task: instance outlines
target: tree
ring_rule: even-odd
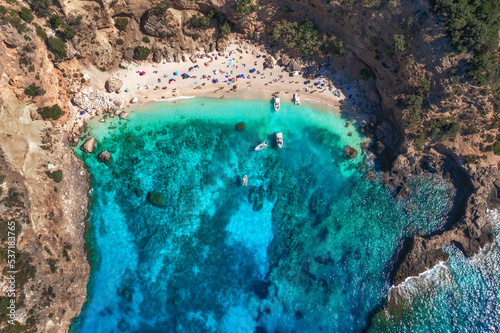
[[[394,47],[396,51],[403,52],[406,48],[408,45],[405,40],[404,35],[394,35]]]
[[[228,22],[226,21],[220,26],[219,27],[221,33],[225,36],[229,36],[230,32],[231,34],[231,29]]]
[[[32,0],[31,5],[32,10],[33,10],[38,17],[43,17],[47,16],[50,12],[50,6],[52,5],[52,1],[50,0]]]
[[[33,83],[31,85],[26,88],[24,92],[25,92],[26,95],[31,97],[32,98],[43,95],[47,92],[45,90],[37,86]]]
[[[39,108],[37,112],[41,115],[44,120],[48,119],[52,119],[55,120],[59,119],[62,114],[62,111],[60,107],[56,104],[51,107],[47,107]]]
[[[50,22],[53,28],[57,28],[62,25],[63,20],[59,15],[55,14],[50,17]]]
[[[57,60],[59,60],[67,57],[66,46],[64,41],[60,38],[52,37],[48,37],[47,41],[49,48],[51,51],[55,56]]]
[[[121,31],[125,30],[129,22],[127,18],[122,17],[118,17],[115,21],[115,26],[117,29]]]
[[[207,29],[210,23],[210,19],[208,17],[195,15],[196,16],[191,17],[190,22],[191,26],[194,28],[202,29],[203,30]]]
[[[72,27],[66,24],[63,24],[62,26],[64,33],[64,35],[65,39],[69,39],[74,37],[75,35],[75,33]]]
[[[134,49],[134,56],[138,59],[144,60],[147,59],[150,53],[150,49],[146,47],[139,46]]]
[[[29,8],[23,7],[19,13],[20,18],[29,23],[30,23],[33,21],[34,17],[30,10],[28,9]]]

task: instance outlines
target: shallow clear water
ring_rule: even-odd
[[[359,146],[362,138],[353,125],[348,128],[339,116],[304,105],[297,107],[284,102],[279,113],[273,112],[271,103],[266,101],[193,99],[146,105],[123,120],[91,125],[92,135],[100,142],[98,152],[106,150],[112,153],[112,163],[108,166],[98,161],[96,155],[77,153],[85,160],[93,177],[93,204],[91,212],[92,241],[99,257],[93,266],[88,303],[72,330],[84,332],[230,332],[307,332],[362,331],[370,325],[370,317],[384,302],[390,287],[388,275],[393,254],[402,236],[428,232],[442,225],[450,208],[453,191],[442,178],[427,176],[416,177],[411,180],[412,195],[409,200],[397,201],[377,182],[364,179],[371,162],[364,162]],[[150,191],[162,193],[166,200],[165,207],[153,206],[145,200]],[[342,150],[347,143],[360,151],[358,158],[346,161]],[[274,145],[276,131],[283,132],[284,146],[281,150]],[[264,139],[273,144],[259,153],[252,149]],[[247,124],[243,131],[237,131],[234,126],[242,120]],[[248,187],[240,186],[243,175],[248,175]]]

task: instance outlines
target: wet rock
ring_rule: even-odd
[[[119,115],[121,119],[126,119],[127,118],[129,114],[127,112],[123,112]]]
[[[403,199],[407,199],[410,197],[411,193],[410,189],[408,187],[406,184],[403,184],[398,190],[397,194],[396,195],[396,199],[400,200]]]
[[[149,192],[147,196],[147,201],[151,204],[158,207],[165,207],[166,205],[166,199],[164,195],[158,192]]]
[[[376,177],[376,173],[373,171],[369,171],[366,176],[366,179],[371,180],[375,179]]]
[[[114,92],[122,88],[123,84],[123,81],[119,79],[115,78],[111,78],[107,80],[105,84],[105,89],[106,87],[107,92]]]
[[[87,139],[81,147],[81,149],[85,152],[90,153],[94,153],[95,149],[96,142],[97,142],[95,138],[91,137]]]
[[[126,321],[122,319],[118,324],[118,328],[120,332],[124,332],[129,331],[130,327],[130,326]]]
[[[377,155],[381,155],[383,152],[385,148],[385,146],[381,141],[377,141],[376,143],[375,152]]]
[[[98,155],[98,159],[103,162],[107,164],[110,162],[111,158],[111,154],[107,151],[103,151]]]
[[[353,159],[357,157],[358,153],[358,151],[354,148],[348,145],[344,147],[344,156],[348,159]]]

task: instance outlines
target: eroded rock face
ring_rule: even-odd
[[[81,149],[85,152],[90,153],[94,153],[95,151],[96,139],[92,137],[91,137],[87,139],[81,147]]]
[[[150,9],[152,10],[147,11],[141,24],[141,27],[145,34],[156,37],[163,38],[178,36],[182,31],[181,19],[174,14],[175,11],[171,9],[167,10],[167,13],[163,17],[156,14],[155,9]]]

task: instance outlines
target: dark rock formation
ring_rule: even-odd
[[[440,262],[448,260],[448,254],[442,250],[443,246],[450,244],[454,245],[469,258],[479,252],[486,244],[495,242],[491,226],[487,221],[485,214],[488,204],[488,200],[485,194],[489,189],[496,188],[494,182],[498,176],[498,172],[494,173],[487,169],[480,168],[473,174],[462,168],[453,152],[440,145],[436,145],[427,150],[421,160],[421,167],[429,172],[449,174],[456,191],[453,207],[444,226],[439,230],[427,236],[420,236],[404,239],[403,245],[399,252],[392,274],[392,282],[395,286],[411,276],[416,276]],[[406,170],[411,166],[405,159],[398,157],[394,163],[395,168]]]
[[[357,157],[358,153],[358,151],[354,148],[348,145],[344,147],[344,156],[349,159],[352,159]]]
[[[182,28],[179,21],[176,22],[176,18],[171,14],[168,11],[164,18],[157,15],[153,8],[145,13],[141,21],[141,28],[145,34],[156,37],[162,38],[173,37],[181,34]]]
[[[240,122],[236,124],[236,129],[237,131],[241,131],[245,129],[246,128],[246,124],[244,122]]]

